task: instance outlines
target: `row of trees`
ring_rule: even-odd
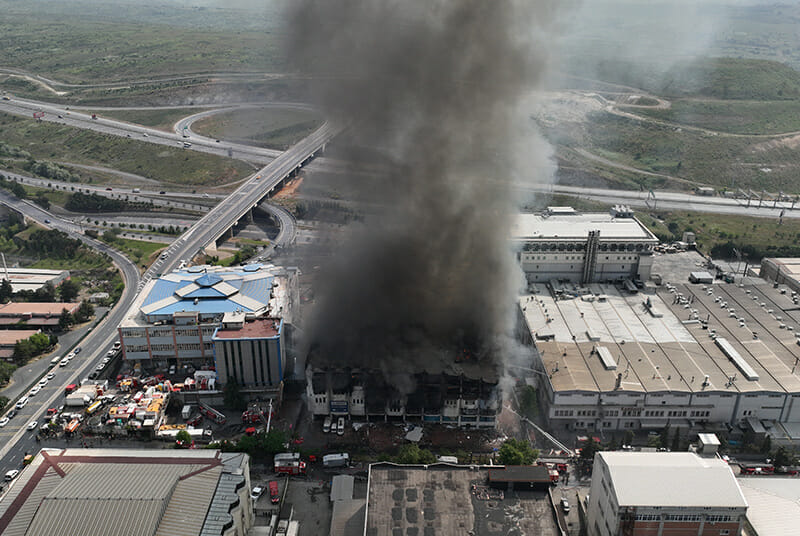
[[[56,344],[58,340],[55,336],[42,333],[37,333],[26,339],[16,342],[13,352],[13,358],[17,365],[22,365],[32,358],[40,355],[50,350]]]
[[[40,161],[30,158],[23,164],[23,168],[27,171],[38,176],[59,181],[72,182],[76,182],[80,181],[80,175],[72,172],[65,168],[51,162],[44,161]]]

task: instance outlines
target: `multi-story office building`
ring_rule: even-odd
[[[215,365],[214,336],[227,314],[231,325],[262,318],[281,319],[280,334],[284,331],[283,323],[291,324],[294,307],[298,300],[297,270],[255,264],[236,268],[198,266],[177,270],[148,282],[118,328],[124,359],[158,367],[190,363],[195,367]],[[224,346],[223,338],[230,338],[225,328],[219,342]],[[266,328],[267,324],[257,324]]]

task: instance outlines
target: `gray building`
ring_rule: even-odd
[[[255,388],[276,387],[283,381],[286,370],[286,358],[284,340],[284,327],[283,320],[278,318],[264,318],[246,322],[244,313],[236,313],[223,316],[222,326],[215,331],[211,339],[214,344],[214,358],[219,380],[223,384],[230,378],[234,378],[241,386]]]
[[[546,282],[553,280],[568,281],[584,284],[598,282],[618,281],[627,279],[644,281],[650,278],[654,247],[659,241],[649,230],[636,219],[630,209],[618,206],[613,208],[610,213],[580,213],[569,207],[550,207],[541,214],[520,214],[512,230],[512,239],[519,247],[518,257],[529,283]]]

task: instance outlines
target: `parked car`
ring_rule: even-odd
[[[34,396],[40,392],[41,388],[39,385],[36,385],[29,391],[28,396]]]
[[[339,417],[337,421],[337,434],[341,436],[342,435],[344,435],[345,427],[345,421],[344,417]]]
[[[6,481],[10,481],[17,477],[20,471],[16,469],[14,469],[7,472],[4,477]]]
[[[22,409],[28,402],[28,398],[26,397],[22,397],[17,401],[16,406],[15,404],[16,409]]]
[[[252,490],[250,495],[253,500],[258,500],[264,492],[264,488],[260,486],[255,486]]]
[[[0,428],[5,427],[10,421],[11,420],[7,417],[2,417],[4,418],[0,419]]]
[[[49,372],[46,377],[48,380],[52,380],[55,376],[55,372]]]
[[[75,354],[77,354],[81,352],[82,348],[79,346],[73,350],[74,355]]]
[[[323,432],[325,433],[329,433],[331,429],[331,418],[330,416],[326,416],[323,423]]]
[[[566,497],[562,497],[560,501],[560,504],[562,509],[564,513],[568,513],[570,510],[570,505],[568,500]]]
[[[35,430],[38,426],[38,421],[34,420],[29,423],[26,428],[30,431]]]
[[[41,379],[38,384],[41,387],[45,387],[49,381],[47,377],[45,377]]]

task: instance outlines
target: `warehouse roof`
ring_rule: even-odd
[[[0,330],[0,346],[13,346],[17,342],[28,338],[35,334],[40,333],[40,330]]]
[[[688,452],[656,453],[618,452],[601,452],[596,455],[608,466],[613,491],[619,506],[699,507],[747,507],[747,503],[730,467],[723,460],[716,458],[703,458]]]
[[[0,532],[8,536],[42,534],[74,535],[97,534],[128,536],[149,535],[195,535],[200,533],[212,512],[214,501],[222,500],[230,504],[237,498],[229,495],[220,496],[220,482],[224,477],[242,481],[242,454],[222,454],[217,451],[164,451],[93,449],[47,449],[40,452],[13,483],[0,502]],[[226,465],[226,457],[240,460],[235,469]]]
[[[567,289],[568,299],[556,299],[544,284],[531,286],[534,293],[520,298],[522,314],[535,341],[545,368],[555,391],[634,392],[745,392],[800,393],[800,370],[792,370],[800,354],[795,333],[800,324],[790,319],[791,298],[765,285],[750,288],[733,285],[702,286],[694,285],[679,285],[662,288],[654,295],[632,295],[611,285],[593,284],[589,286],[591,294],[580,296],[576,289]],[[714,340],[724,338],[738,357],[732,360]],[[646,300],[664,316],[649,314]],[[608,354],[617,366],[609,367],[602,354]]]

